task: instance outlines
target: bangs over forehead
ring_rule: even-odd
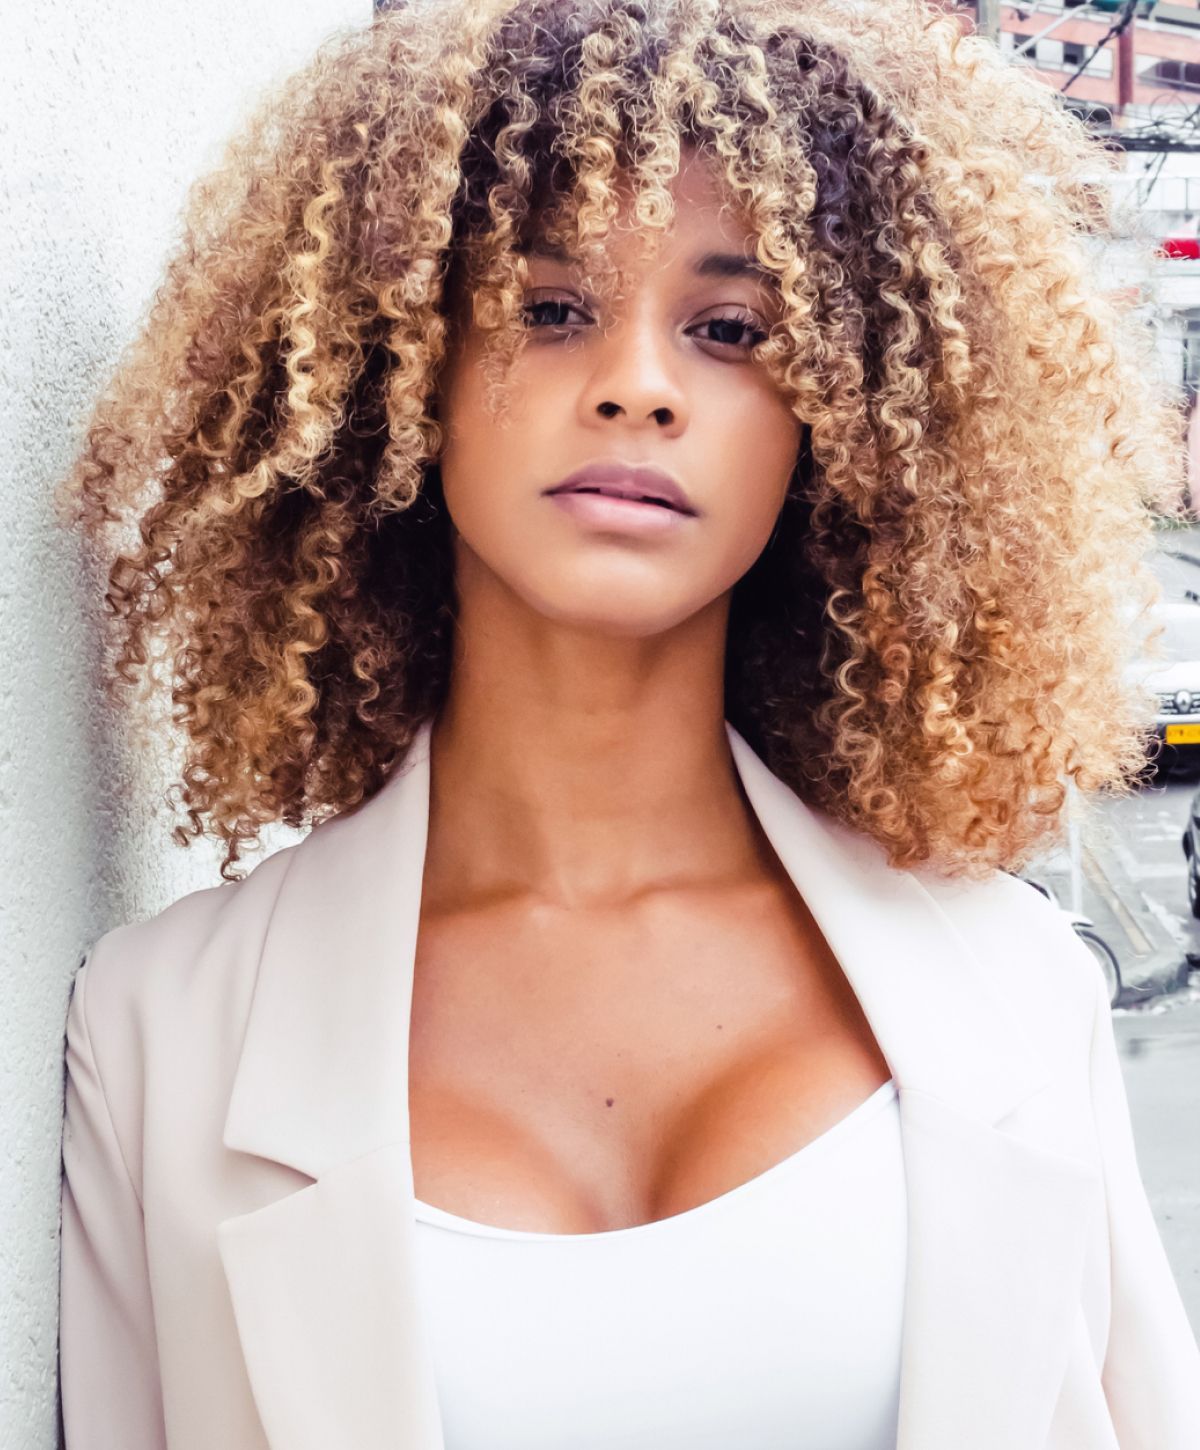
[[[460,157],[460,181],[451,206],[450,267],[474,299],[474,320],[488,330],[495,389],[521,340],[520,257],[536,251],[571,259],[591,291],[610,297],[621,290],[608,241],[615,227],[637,239],[642,256],[654,249],[675,216],[670,184],[692,155],[709,169],[722,200],[749,230],[749,260],[785,303],[785,323],[761,351],[761,359],[801,406],[816,413],[848,357],[869,387],[882,381],[878,358],[862,353],[867,338],[925,365],[934,353],[911,319],[929,304],[929,278],[872,242],[882,231],[952,266],[952,241],[914,185],[914,169],[924,149],[902,117],[855,74],[846,54],[793,26],[780,26],[750,6],[545,1],[511,7],[491,32],[479,70],[477,105]],[[708,267],[733,276],[743,264],[712,259]],[[906,294],[900,308],[886,301],[890,291]]]

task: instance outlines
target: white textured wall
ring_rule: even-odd
[[[155,769],[130,759],[121,742],[122,724],[103,713],[92,683],[94,596],[73,544],[55,524],[50,500],[90,397],[154,286],[187,183],[206,166],[264,84],[300,65],[330,31],[370,20],[370,0],[205,0],[197,5],[146,0],[15,0],[0,8],[0,407],[0,860],[0,1446],[36,1450],[56,1445],[56,1355],[62,1035],[69,984],[83,945],[115,922],[151,913],[187,889],[216,880],[216,853],[170,843],[165,808],[156,808]]]

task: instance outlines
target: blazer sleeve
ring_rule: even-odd
[[[59,1379],[65,1450],[165,1450],[166,1440],[141,1202],[112,1118],[88,1018],[90,951],[76,973],[66,1024],[66,1069],[62,1157]]]
[[[1101,1381],[1121,1450],[1193,1450],[1200,1445],[1200,1354],[1147,1197],[1137,1160],[1128,1104],[1105,984],[1093,967],[1096,1004],[1090,1056],[1090,1085],[1105,1182],[1110,1238],[1112,1315]]]

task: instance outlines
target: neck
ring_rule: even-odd
[[[751,873],[758,858],[752,814],[744,802],[724,724],[724,655],[728,608],[727,599],[650,638],[615,637],[545,619],[497,587],[478,587],[461,596],[451,689],[431,735],[431,803],[426,898],[458,901],[517,891],[560,903],[617,903],[653,889]]]

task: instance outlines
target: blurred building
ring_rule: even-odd
[[[1200,379],[1200,0],[1092,0],[1036,0],[1020,7],[995,0],[973,0],[957,7],[966,25],[993,37],[1015,64],[1028,65],[1123,159],[1123,173],[1115,201],[1129,238],[1152,239],[1158,247],[1150,278],[1122,258],[1121,236],[1096,258],[1117,291],[1129,293],[1155,327],[1165,377],[1183,386],[1187,407],[1183,423],[1194,443],[1192,502],[1200,502],[1200,421],[1196,416]]]

